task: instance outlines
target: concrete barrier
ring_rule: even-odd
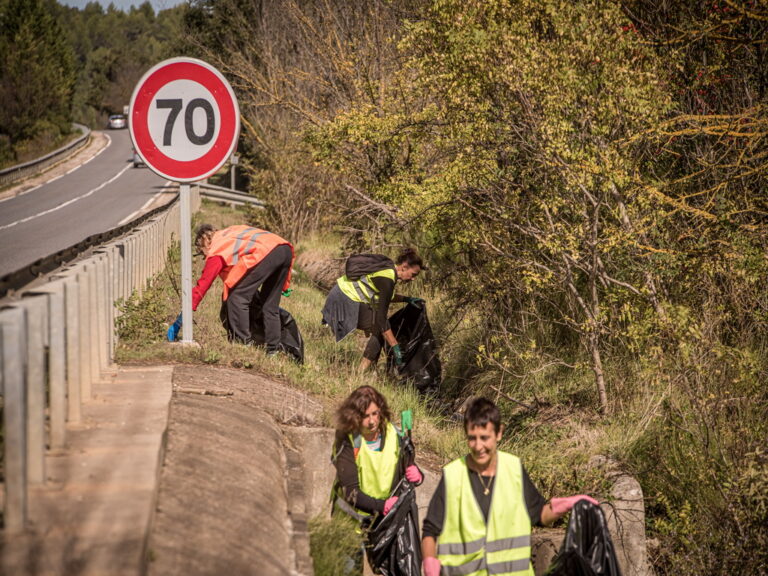
[[[29,487],[46,482],[45,459],[46,450],[62,451],[67,443],[66,425],[80,423],[82,416],[82,404],[91,401],[93,385],[101,381],[102,375],[113,367],[117,337],[115,322],[119,313],[114,302],[144,292],[150,279],[164,269],[168,250],[179,237],[179,204],[177,200],[166,210],[146,220],[127,235],[95,249],[89,255],[51,274],[45,283],[21,290],[0,312],[0,393],[3,397],[5,478],[4,530],[8,533],[22,532],[29,525],[28,510]],[[199,210],[200,196],[192,192],[192,210]]]

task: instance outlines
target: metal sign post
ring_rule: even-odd
[[[130,133],[135,149],[146,165],[156,173],[172,181],[180,182],[180,227],[182,282],[182,343],[193,342],[192,302],[191,201],[189,183],[203,180],[216,172],[230,159],[236,148],[240,130],[239,107],[233,90],[222,74],[212,66],[200,60],[189,58],[172,58],[158,64],[148,71],[136,85],[130,103]]]
[[[230,188],[233,190],[236,190],[236,167],[239,161],[239,157],[237,154],[233,154],[231,158],[231,167],[230,180],[231,184]]]
[[[182,343],[188,343],[193,341],[193,331],[192,304],[191,299],[192,287],[191,213],[190,186],[187,182],[180,185],[180,215],[181,225],[180,229],[181,253],[182,331]]]

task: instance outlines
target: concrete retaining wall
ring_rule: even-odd
[[[90,400],[92,384],[101,380],[101,374],[112,367],[117,340],[115,321],[118,315],[114,302],[145,290],[149,279],[164,269],[167,252],[173,241],[179,239],[179,204],[177,200],[165,211],[144,222],[125,236],[98,247],[89,255],[53,273],[44,284],[20,292],[14,301],[0,309],[0,394],[3,398],[5,498],[3,513],[5,532],[12,533],[23,531],[27,525],[29,486],[45,483],[44,457],[46,452],[60,450],[66,445],[65,423],[81,421],[81,404]],[[192,210],[199,209],[199,194],[192,193]]]

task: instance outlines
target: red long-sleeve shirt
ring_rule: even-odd
[[[214,281],[226,265],[225,260],[220,256],[214,255],[207,258],[204,267],[200,277],[192,290],[192,308],[195,312],[198,306]]]

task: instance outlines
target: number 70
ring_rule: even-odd
[[[202,98],[196,98],[189,101],[184,112],[184,125],[186,134],[188,139],[192,144],[199,145],[204,145],[209,143],[214,136],[215,124],[215,119],[213,107],[209,101]],[[182,99],[158,99],[155,106],[159,109],[170,109],[166,122],[163,137],[163,146],[172,146],[172,136],[174,125],[181,111],[184,107]],[[197,108],[204,110],[206,117],[206,127],[205,131],[202,135],[198,135],[194,129],[193,116]]]

